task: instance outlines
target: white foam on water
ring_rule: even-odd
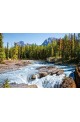
[[[58,76],[55,74],[52,76],[49,75],[40,79],[36,79],[29,84],[33,85],[31,84],[36,84],[38,87],[43,88],[48,88],[59,87],[60,83],[61,85],[62,80],[65,76],[65,74],[60,75]],[[58,86],[57,87],[57,85],[58,85]]]
[[[59,66],[52,64],[42,64],[38,62],[35,64],[31,64],[25,67],[19,69],[19,70],[7,72],[2,74],[0,74],[0,82],[4,82],[7,78],[11,83],[15,83],[13,82],[20,84],[20,83],[31,84],[36,84],[38,87],[43,88],[43,87],[45,88],[49,88],[58,87],[61,83],[63,79],[65,76],[65,75],[69,77],[70,74],[74,71],[74,67],[64,66],[60,66],[59,64]],[[35,74],[39,73],[38,72],[38,70],[36,70],[36,68],[41,67],[43,66],[55,66],[59,68],[64,70],[64,74],[58,76],[55,74],[52,76],[49,75],[40,79],[38,79],[37,75],[36,75],[36,79],[32,81],[33,80],[28,79],[32,76],[31,75]]]

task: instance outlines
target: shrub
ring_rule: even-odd
[[[10,88],[9,80],[7,79],[3,84],[3,88]]]

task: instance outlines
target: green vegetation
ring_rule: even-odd
[[[9,82],[8,78],[3,84],[3,88],[10,88]]]
[[[65,37],[61,39],[51,41],[53,42],[51,44],[50,42],[47,46],[39,45],[39,46],[35,44],[30,45],[20,46],[15,43],[13,47],[9,48],[9,44],[7,42],[7,47],[3,48],[2,34],[0,34],[0,61],[1,63],[4,59],[6,54],[6,59],[16,59],[14,60],[21,59],[30,59],[37,60],[42,59],[40,60],[45,60],[49,57],[50,57],[61,59],[62,63],[67,62],[79,62],[80,58],[80,33],[78,33],[78,37],[77,38],[75,33],[73,34],[65,35]],[[5,54],[4,52],[5,49]]]
[[[3,63],[4,57],[5,59],[5,54],[3,44],[3,37],[1,33],[0,34],[0,63]]]

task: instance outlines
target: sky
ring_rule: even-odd
[[[6,47],[7,43],[8,42],[10,46],[13,46],[14,42],[24,41],[25,44],[30,43],[28,44],[36,43],[37,45],[41,45],[44,41],[46,39],[50,37],[53,37],[60,38],[64,37],[65,33],[3,33],[3,38],[4,44]]]

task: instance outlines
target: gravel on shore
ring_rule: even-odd
[[[5,60],[3,64],[0,64],[0,74],[3,73],[4,73],[8,71],[18,70],[18,69],[28,65],[32,63],[32,61],[30,60]]]

